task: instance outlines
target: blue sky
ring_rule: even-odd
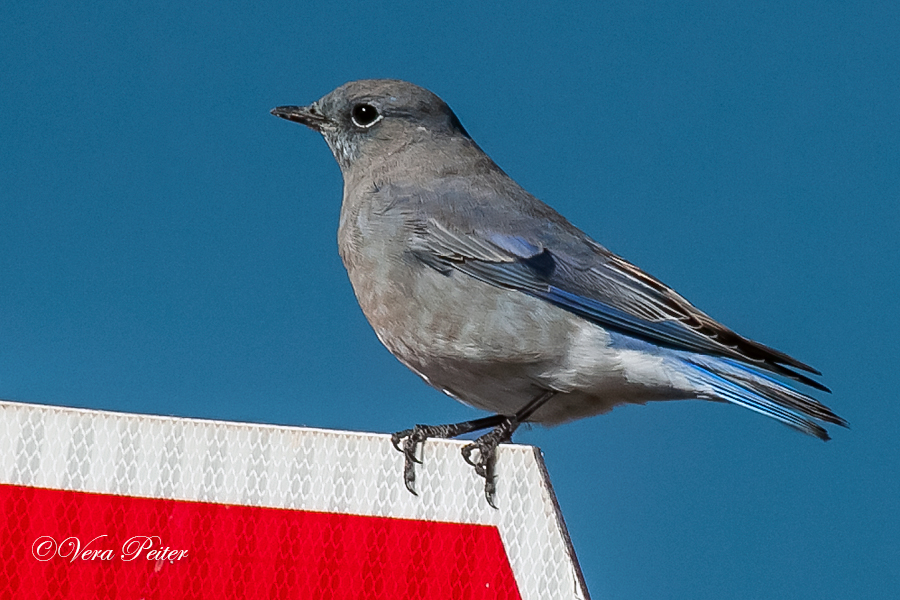
[[[399,77],[432,89],[451,105],[474,138],[515,179],[608,247],[655,275],[728,326],[816,366],[835,393],[823,399],[852,425],[825,444],[738,407],[695,402],[632,407],[558,428],[520,431],[516,441],[541,446],[590,589],[595,598],[895,598],[900,596],[900,409],[896,390],[900,245],[900,11],[895,2],[591,3],[528,9],[517,3],[151,3],[3,2],[0,43],[0,398],[134,412],[389,432],[417,423],[452,423],[478,414],[429,388],[382,349],[355,302],[335,247],[341,175],[319,135],[268,115],[273,105],[309,103],[349,79]]]

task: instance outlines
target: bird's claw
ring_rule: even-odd
[[[415,489],[415,471],[414,462],[409,459],[408,455],[406,455],[406,459],[404,463],[404,470],[403,472],[404,484],[408,491],[414,495],[418,495]]]
[[[416,455],[417,447],[427,439],[424,435],[416,435],[415,430],[411,435],[407,436],[404,442],[402,451],[408,461],[413,463],[422,464],[422,462]]]
[[[471,457],[473,451],[478,449],[476,443],[470,443],[462,448],[461,452],[464,459],[466,463],[473,467],[477,469],[478,465]]]
[[[461,451],[464,459],[467,463],[474,467],[475,473],[485,479],[484,495],[489,505],[493,508],[497,508],[495,503],[496,487],[495,469],[496,463],[496,451],[499,444],[509,440],[512,421],[502,423],[488,433],[480,437],[473,442],[463,447]],[[473,453],[476,449],[478,453],[478,460],[473,459]]]
[[[431,431],[430,427],[421,425],[417,425],[413,428],[400,431],[391,435],[391,442],[395,449],[404,455],[404,482],[406,489],[414,495],[418,495],[415,489],[415,464],[422,464],[422,460],[416,456],[418,447],[427,440]]]
[[[403,452],[400,446],[400,444],[403,440],[405,438],[411,434],[413,430],[411,429],[408,429],[393,433],[391,436],[391,442],[394,448],[399,452]]]

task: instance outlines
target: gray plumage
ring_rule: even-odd
[[[819,373],[796,359],[739,335],[710,318],[664,284],[604,248],[509,178],[472,140],[448,106],[431,92],[400,80],[367,80],[348,83],[307,107],[278,107],[272,114],[307,125],[323,135],[340,166],[345,184],[338,232],[339,250],[360,305],[382,343],[401,361],[431,385],[468,404],[509,418],[508,428],[494,437],[507,439],[521,419],[550,425],[606,412],[617,404],[680,399],[700,399],[732,402],[773,417],[808,434],[827,440],[827,432],[816,420],[844,425],[844,421],[815,399],[765,375],[766,371],[825,391],[825,387],[807,375]],[[521,414],[524,405],[538,398],[534,411]],[[489,455],[494,446],[477,448]]]

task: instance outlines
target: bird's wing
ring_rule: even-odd
[[[825,386],[793,369],[819,374],[815,369],[783,353],[739,335],[700,311],[669,287],[632,264],[605,249],[560,217],[552,220],[521,214],[488,221],[502,224],[504,231],[490,230],[475,220],[457,212],[448,218],[424,217],[419,219],[413,238],[413,251],[426,264],[445,273],[456,270],[495,286],[519,291],[549,302],[606,328],[672,348],[732,358],[788,377],[820,390],[829,391]]]

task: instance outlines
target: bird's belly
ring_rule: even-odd
[[[546,389],[559,391],[547,405],[533,416],[532,421],[554,424],[605,412],[620,403],[637,403],[673,397],[667,381],[653,381],[629,368],[654,366],[635,362],[611,343],[611,335],[602,328],[568,312],[525,294],[492,286],[455,271],[445,275],[423,265],[397,264],[377,277],[357,277],[353,269],[347,268],[360,306],[382,343],[402,362],[432,386],[465,403],[495,413],[512,414]]]

